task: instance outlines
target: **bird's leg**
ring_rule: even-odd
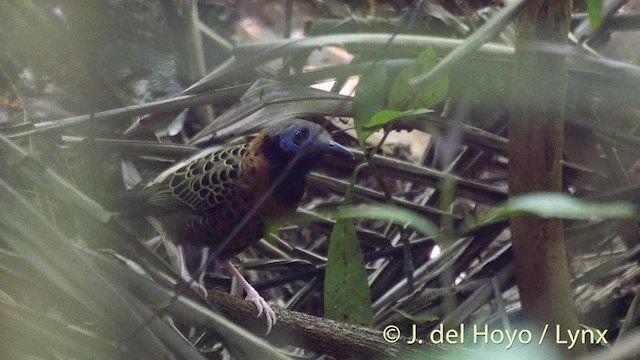
[[[193,279],[187,268],[186,264],[186,260],[184,248],[181,244],[177,246],[178,254],[178,259],[180,270],[180,274],[182,278],[185,282],[189,283],[190,287],[197,293],[201,295],[205,298],[207,297],[207,291],[205,287],[201,284]]]
[[[187,268],[186,263],[187,263],[184,248],[184,246],[178,245],[175,229],[164,225],[164,220],[151,216],[147,216],[146,218],[149,223],[158,233],[164,245],[168,258],[174,269],[178,270],[182,279],[189,284],[194,291],[206,298],[207,296],[207,291],[201,284],[193,280]]]
[[[272,326],[276,323],[276,317],[275,313],[271,307],[247,281],[231,263],[229,260],[225,260],[223,265],[239,283],[243,288],[247,294],[245,299],[253,302],[256,306],[258,310],[258,318],[264,312],[267,324],[267,335],[271,330]]]
[[[209,265],[209,259],[210,249],[208,246],[204,246],[202,250],[201,255],[201,262],[198,270],[199,274],[198,281],[199,284],[204,284],[204,279],[207,273],[206,270],[208,263]]]

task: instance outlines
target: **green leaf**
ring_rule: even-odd
[[[638,219],[638,214],[635,208],[632,204],[625,202],[597,203],[580,200],[566,194],[545,192],[537,192],[518,196],[509,200],[502,205],[493,208],[482,214],[476,219],[475,224],[483,224],[500,220],[519,215],[535,215],[544,218],[560,218],[580,220],[586,220],[610,218],[633,218]]]
[[[354,219],[356,218],[369,219],[386,220],[398,224],[408,226],[425,235],[432,237],[437,241],[441,235],[439,229],[431,221],[412,211],[395,206],[378,204],[369,204],[361,206],[353,206],[342,208],[338,213],[338,218]]]
[[[364,325],[369,323],[373,317],[373,311],[371,305],[371,296],[365,264],[361,249],[358,242],[354,225],[352,219],[337,219],[331,235],[325,274],[324,300],[326,317],[351,323]],[[361,167],[357,167],[353,172],[351,184],[346,193],[343,205],[348,207],[351,203],[357,177]]]
[[[424,114],[433,112],[433,110],[425,109],[416,109],[414,110],[401,111],[391,110],[384,110],[380,111],[374,115],[367,124],[366,127],[369,128],[379,127],[399,118],[410,118],[418,116]]]
[[[353,102],[354,122],[355,123],[357,136],[361,147],[364,148],[366,139],[373,133],[373,130],[364,128],[369,122],[374,115],[384,108],[385,100],[385,85],[387,78],[387,67],[382,63],[377,63],[371,67],[371,69],[363,75],[356,90]]]
[[[447,73],[439,77],[430,82],[423,89],[415,89],[410,84],[410,79],[418,75],[429,71],[437,64],[436,55],[436,51],[434,46],[428,46],[419,56],[416,64],[401,71],[396,78],[389,94],[389,108],[396,110],[402,110],[424,108],[431,108],[443,100],[447,96],[449,82]]]
[[[325,308],[325,317],[332,319],[360,325],[366,325],[372,320],[373,316],[370,291],[362,253],[357,239],[353,221],[349,219],[338,219],[333,229],[330,240],[325,276],[324,300]]]
[[[587,0],[587,8],[589,21],[592,28],[596,29],[600,27],[602,18],[603,0]]]

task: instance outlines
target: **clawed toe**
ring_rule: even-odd
[[[276,317],[275,313],[268,303],[258,294],[254,292],[254,294],[247,295],[246,299],[252,302],[256,305],[258,312],[258,318],[264,313],[267,326],[267,330],[266,334],[269,334],[271,330],[273,325],[275,325],[276,321]]]
[[[190,287],[197,293],[204,297],[206,300],[208,293],[205,287],[199,283],[195,281],[191,281],[190,283]]]
[[[258,312],[258,318],[264,313],[267,324],[267,330],[266,334],[269,334],[273,326],[276,322],[276,315],[272,308],[246,280],[228,260],[223,263],[225,267],[239,283],[243,288],[247,294],[245,299],[251,301],[256,305]]]

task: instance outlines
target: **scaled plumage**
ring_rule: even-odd
[[[250,142],[212,151],[206,150],[170,168],[145,187],[149,196],[146,202],[149,207],[160,213],[171,212],[173,217],[179,212],[184,226],[180,240],[202,245],[214,245],[221,242],[246,215],[253,209],[295,157],[299,157],[280,183],[257,209],[249,222],[249,231],[244,231],[229,242],[229,247],[218,256],[223,260],[238,253],[252,242],[260,239],[265,222],[285,216],[295,211],[304,193],[306,174],[325,153],[351,155],[347,150],[331,140],[330,135],[318,125],[304,120],[284,121],[275,127],[266,129]],[[305,132],[303,141],[308,140],[308,144],[295,148],[284,139],[292,129]],[[186,231],[190,236],[184,236]]]
[[[228,258],[237,254],[262,237],[266,222],[283,217],[294,212],[303,196],[307,174],[324,154],[331,153],[341,156],[353,157],[348,150],[333,141],[327,131],[318,125],[304,120],[295,119],[282,122],[261,132],[250,142],[221,149],[216,151],[206,150],[169,168],[146,186],[145,191],[148,195],[146,204],[153,212],[160,213],[167,227],[181,242],[209,247],[215,251],[242,220],[253,212],[243,228],[217,254],[234,276],[240,275],[229,268]],[[250,299],[256,303],[260,312],[265,310],[269,327],[275,322],[275,315],[268,305],[244,279],[239,279]],[[182,276],[190,279],[185,266],[181,264]],[[266,196],[262,204],[257,203]]]

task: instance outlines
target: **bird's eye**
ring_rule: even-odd
[[[304,128],[295,131],[292,138],[293,142],[297,145],[300,146],[307,140],[309,133],[308,129]]]

